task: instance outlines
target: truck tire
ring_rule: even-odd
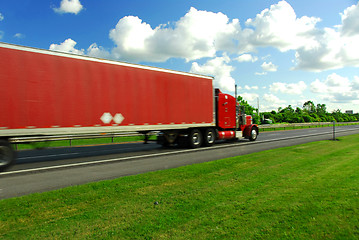
[[[255,141],[256,140],[258,135],[258,131],[256,127],[253,127],[251,130],[249,138],[250,141]]]
[[[12,148],[10,143],[6,140],[0,140],[0,171],[2,171],[13,164],[14,164],[15,160],[15,152]]]
[[[190,133],[188,139],[189,143],[189,147],[192,148],[197,148],[201,146],[203,141],[203,137],[201,133],[202,132],[197,129],[192,129]]]
[[[161,137],[157,137],[157,143],[162,145],[162,147],[167,148],[171,145],[170,144],[164,136],[159,136]]]
[[[203,139],[203,144],[206,146],[212,146],[214,143],[216,139],[216,133],[214,129],[212,128],[208,128],[204,130]]]

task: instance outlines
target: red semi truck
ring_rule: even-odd
[[[252,123],[251,116],[245,116],[243,110],[241,111],[234,97],[213,88],[213,78],[206,76],[139,65],[72,54],[26,47],[4,43],[0,43],[0,169],[3,169],[15,162],[15,153],[11,145],[11,139],[15,137],[52,136],[71,134],[113,133],[124,132],[136,132],[147,134],[152,131],[159,131],[158,142],[164,145],[178,144],[191,147],[210,146],[218,139],[235,139],[241,136],[255,141],[258,134],[258,127]]]

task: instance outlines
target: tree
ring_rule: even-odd
[[[309,114],[312,118],[313,122],[321,122],[321,118],[314,112]]]
[[[257,109],[249,105],[247,101],[246,100],[245,101],[243,97],[239,96],[238,95],[237,100],[241,106],[245,106],[245,114],[249,115],[253,115],[254,111],[258,110]]]
[[[282,121],[290,123],[294,123],[296,121],[295,118],[296,115],[294,110],[290,104],[289,106],[283,109],[281,109],[280,113],[283,114],[283,119]]]
[[[239,96],[236,98],[240,105],[245,107],[245,114],[253,116],[253,121],[256,125],[257,124],[260,122],[260,117],[257,113],[258,109],[255,108],[248,104],[248,103],[243,97]]]
[[[332,113],[332,115],[337,122],[344,122],[343,116],[343,112],[342,114],[340,109],[336,109],[338,110],[334,110]]]
[[[304,123],[305,122],[302,116],[300,115],[296,115],[293,119],[293,123]]]
[[[301,110],[298,106],[295,111],[298,115],[302,115],[303,113],[302,108]]]
[[[316,111],[316,109],[314,103],[312,101],[308,101],[304,103],[303,106],[303,110],[307,111],[308,113],[312,113]]]
[[[325,116],[327,113],[326,105],[324,104],[317,104],[316,111],[319,116]]]
[[[310,122],[309,123],[314,121],[312,117],[307,113],[306,112],[303,116],[303,120],[306,122]]]
[[[319,104],[315,105],[312,101],[308,101],[303,104],[303,108],[298,107],[294,110],[290,104],[285,108],[279,107],[277,112],[273,110],[270,112],[264,112],[260,114],[266,119],[271,119],[275,123],[279,123],[286,122],[291,123],[314,122],[330,122],[335,121],[339,122],[350,121],[359,121],[359,114],[351,114],[342,113],[340,109],[336,110],[328,114],[326,104]],[[250,105],[243,98],[239,96],[238,100],[242,105],[246,106],[246,114],[253,116],[254,112],[258,110]],[[254,120],[256,123],[260,121],[259,116],[255,115]]]

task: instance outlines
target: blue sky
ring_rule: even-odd
[[[359,43],[359,1],[347,0],[289,0],[285,1],[261,0],[207,0],[185,1],[154,0],[150,1],[133,0],[129,1],[117,0],[96,1],[92,0],[63,0],[37,1],[29,0],[13,1],[5,0],[0,2],[0,41],[27,46],[94,56],[214,76],[216,86],[228,93],[234,94],[234,84],[238,84],[238,93],[254,106],[259,102],[261,111],[276,110],[287,106],[300,107],[308,100],[327,105],[328,112],[338,109],[359,111]]]

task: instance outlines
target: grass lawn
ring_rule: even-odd
[[[339,141],[324,141],[267,151],[195,165],[131,176],[53,191],[0,201],[0,239],[183,239],[359,239],[359,134],[340,138]]]
[[[311,123],[314,125],[308,124],[310,125],[299,125],[288,123],[281,123],[269,125],[259,125],[259,130],[260,132],[275,131],[289,130],[302,129],[328,127],[333,127],[333,124],[324,124],[320,122],[316,122],[318,123]],[[340,122],[335,124],[336,127],[341,126],[355,125],[359,125],[359,122],[345,123],[340,123]],[[288,126],[281,126],[284,124],[288,124]]]

